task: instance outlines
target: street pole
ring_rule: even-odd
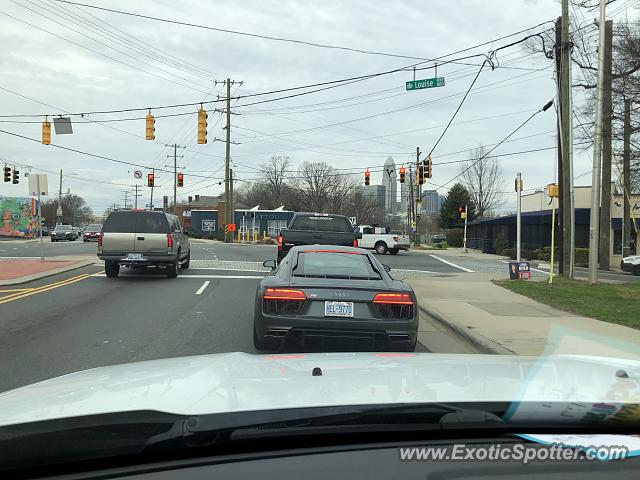
[[[555,206],[552,202],[552,209],[551,232],[551,245],[550,262],[550,266],[548,284],[552,284],[554,272],[554,261],[555,261],[554,257],[555,239],[554,241],[555,235]]]
[[[468,204],[466,204],[465,207],[465,217],[464,230],[463,243],[463,247],[464,253],[468,253],[467,246],[467,234],[468,214]]]
[[[136,210],[138,207],[138,197],[142,196],[141,195],[139,192],[139,187],[140,189],[141,185],[136,184],[131,186],[135,189],[134,198],[135,198],[134,203],[135,206],[134,207]]]
[[[600,234],[598,258],[599,268],[603,270],[610,270],[610,265],[611,203],[611,173],[612,151],[612,47],[613,21],[608,19],[605,23],[605,42],[602,111],[602,176],[600,220]]]
[[[174,151],[173,155],[167,155],[168,158],[173,158],[173,165],[164,165],[169,168],[173,167],[173,174],[174,172],[173,178],[174,184],[173,188],[174,192],[173,197],[173,213],[177,214],[176,206],[177,202],[177,168],[178,170],[177,162],[177,158],[181,158],[184,156],[178,156],[177,152],[178,144],[173,144]],[[184,146],[180,146],[180,148],[187,148]],[[154,185],[155,183],[155,176],[154,178]],[[181,166],[180,168],[186,168]]]
[[[414,224],[414,210],[415,206],[414,201],[414,183],[417,177],[414,177],[411,163],[409,163],[409,173],[410,193],[409,216],[410,217],[409,221],[410,229],[409,228],[410,239],[412,234],[411,230]]]
[[[563,231],[563,274],[568,277],[572,276],[573,264],[571,258],[573,249],[574,227],[572,220],[572,199],[571,195],[572,173],[571,158],[572,142],[571,119],[572,115],[571,104],[571,40],[569,34],[569,0],[562,0],[561,34],[560,53],[560,111],[562,135],[562,159],[560,185],[562,196],[561,211]]]
[[[630,146],[631,124],[630,118],[631,104],[630,99],[625,99],[624,106],[623,161],[623,219],[622,223],[623,227],[623,234],[622,253],[623,257],[630,255],[629,246],[630,248],[630,190],[630,161],[631,153]]]
[[[58,207],[56,213],[56,223],[58,224],[62,224],[62,173],[62,169],[60,170],[59,185],[59,196]]]
[[[595,128],[593,154],[593,161],[590,216],[589,257],[588,283],[593,284],[597,283],[598,275],[598,263],[599,219],[600,197],[601,154],[602,140],[603,91],[605,48],[605,0],[600,0],[599,27],[598,72],[596,95]]]
[[[414,244],[417,248],[420,244],[418,229],[418,216],[420,215],[422,196],[422,187],[418,182],[417,189],[416,203],[415,208],[416,208],[415,223],[416,227],[415,228]],[[419,147],[416,147],[416,171],[419,172],[420,165],[420,161],[419,157],[421,153]]]
[[[561,108],[563,95],[561,77],[562,15],[555,20],[555,45],[554,52],[556,73],[557,101],[557,177],[560,186],[559,193],[559,206],[560,210],[559,221],[559,226],[560,232],[558,245],[559,249],[559,272],[564,275],[568,272],[568,267],[565,271],[565,256],[567,261],[569,260],[568,246],[565,245],[570,241],[566,237],[568,232],[563,220],[563,213],[566,206],[564,201],[566,194],[564,190],[565,185],[563,181],[563,148],[565,148],[563,139],[562,116]]]
[[[40,249],[41,253],[40,258],[41,256],[41,261],[44,261],[44,248],[43,244],[42,225],[41,201],[41,192],[40,179],[40,175],[37,175],[38,202],[38,211],[39,231]]]
[[[516,261],[519,262],[521,261],[521,201],[522,181],[521,172],[518,171],[516,181],[517,203],[517,216],[516,249]]]
[[[224,201],[225,209],[224,221],[225,225],[232,223],[231,204],[230,190],[231,192],[230,165],[231,121],[230,109],[231,83],[230,77],[226,81],[226,138],[225,161],[225,190],[224,194],[225,202]],[[229,243],[233,237],[233,233],[225,232],[225,242]]]

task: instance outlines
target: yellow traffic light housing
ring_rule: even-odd
[[[153,115],[149,112],[146,116],[146,132],[145,139],[148,140],[155,140],[155,119]]]
[[[51,142],[51,123],[47,121],[46,117],[45,120],[42,124],[42,143],[48,146]]]
[[[202,106],[198,111],[198,115],[197,138],[197,144],[207,144],[207,120],[208,116],[206,110]]]

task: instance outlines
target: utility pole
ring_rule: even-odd
[[[605,25],[604,77],[602,108],[603,119],[602,132],[602,178],[600,219],[599,262],[599,269],[610,270],[610,243],[611,221],[611,173],[612,151],[612,50],[613,20],[606,20]]]
[[[62,224],[62,169],[60,170],[59,185],[59,191],[58,204],[56,214],[56,224]]]
[[[418,216],[420,215],[420,211],[422,196],[422,187],[418,181],[417,189],[417,193],[416,197],[415,206],[416,212],[414,217],[415,221],[414,246],[418,247],[420,243],[418,229]],[[419,147],[416,147],[416,172],[419,172],[420,168],[420,160],[419,158],[421,153]]]
[[[593,284],[597,283],[598,273],[598,263],[599,220],[600,196],[602,131],[603,100],[605,45],[605,0],[600,0],[599,25],[598,73],[596,95],[595,128],[593,154],[592,186],[591,191],[590,226],[589,245],[589,258],[588,283]]]
[[[123,208],[127,209],[128,207],[128,196],[129,192],[127,191],[122,191],[122,193],[124,196],[124,206]]]
[[[230,155],[231,133],[231,115],[230,113],[231,103],[230,99],[231,95],[231,81],[228,77],[226,81],[226,142],[225,157],[225,191],[224,195],[225,201],[224,203],[225,207],[224,223],[227,224],[233,223],[233,219],[235,215],[231,212],[231,178]],[[225,242],[228,242],[233,239],[233,234],[229,235],[229,233],[225,231]]]
[[[623,211],[623,234],[622,253],[623,257],[630,255],[630,202],[630,162],[631,152],[630,147],[631,125],[630,115],[631,107],[631,99],[625,99],[624,104],[624,117],[623,150]]]
[[[173,146],[174,151],[173,155],[167,155],[168,158],[173,158],[173,165],[165,165],[165,167],[169,168],[173,167],[174,172],[173,179],[174,185],[173,192],[174,190],[173,199],[173,213],[177,214],[176,206],[177,204],[177,168],[178,170],[177,162],[177,158],[181,158],[184,156],[177,156],[177,148],[187,148],[184,146],[179,146],[175,143]],[[185,168],[183,165],[179,168]],[[155,177],[154,182],[155,184]]]
[[[522,179],[521,172],[518,171],[516,181],[517,203],[517,214],[516,237],[516,261],[519,262],[521,261],[521,203],[522,183]]]
[[[562,99],[563,97],[562,84],[560,80],[561,76],[562,26],[562,17],[558,17],[555,22],[555,43],[554,54],[556,73],[557,95],[558,99],[557,106],[557,172],[558,182],[560,186],[558,199],[561,213],[565,208],[564,199],[565,193],[563,179],[563,171],[562,167],[563,161],[563,132],[561,119]],[[559,252],[559,272],[564,276],[566,272],[564,268],[565,262],[565,253],[564,246],[568,241],[568,236],[565,241],[566,231],[562,213],[559,216],[559,229],[561,233],[558,244]],[[564,11],[564,0],[563,1],[563,13]],[[566,258],[568,262],[568,254]]]
[[[561,36],[560,49],[560,116],[562,160],[561,164],[560,189],[562,197],[561,210],[562,232],[563,240],[562,244],[563,270],[562,274],[567,277],[572,277],[573,273],[572,255],[574,232],[571,191],[572,181],[571,149],[572,143],[571,118],[572,114],[570,102],[571,94],[571,41],[569,35],[569,13],[568,0],[562,0]]]
[[[133,194],[134,198],[134,208],[137,209],[138,207],[138,197],[142,196],[141,195],[141,193],[138,193],[140,187],[141,189],[142,185],[141,185],[136,184],[131,186],[135,189],[135,193]]]
[[[416,181],[417,176],[414,176],[411,163],[409,163],[409,181],[410,187],[409,191],[410,195],[409,210],[409,233],[411,237],[411,228],[413,228],[415,215],[414,190],[414,183],[418,183]]]

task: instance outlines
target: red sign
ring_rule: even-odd
[[[236,224],[227,224],[226,227],[227,232],[235,232],[236,230]]]

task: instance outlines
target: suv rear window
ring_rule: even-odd
[[[345,218],[328,216],[301,216],[295,218],[289,228],[295,230],[318,231],[341,232],[353,232],[353,227],[349,221]]]
[[[135,228],[136,214],[139,212],[125,211],[118,211],[110,213],[105,222],[103,228],[103,232],[108,233],[124,233],[135,232]]]
[[[169,233],[169,225],[166,216],[160,212],[137,212],[137,216],[136,233]]]

